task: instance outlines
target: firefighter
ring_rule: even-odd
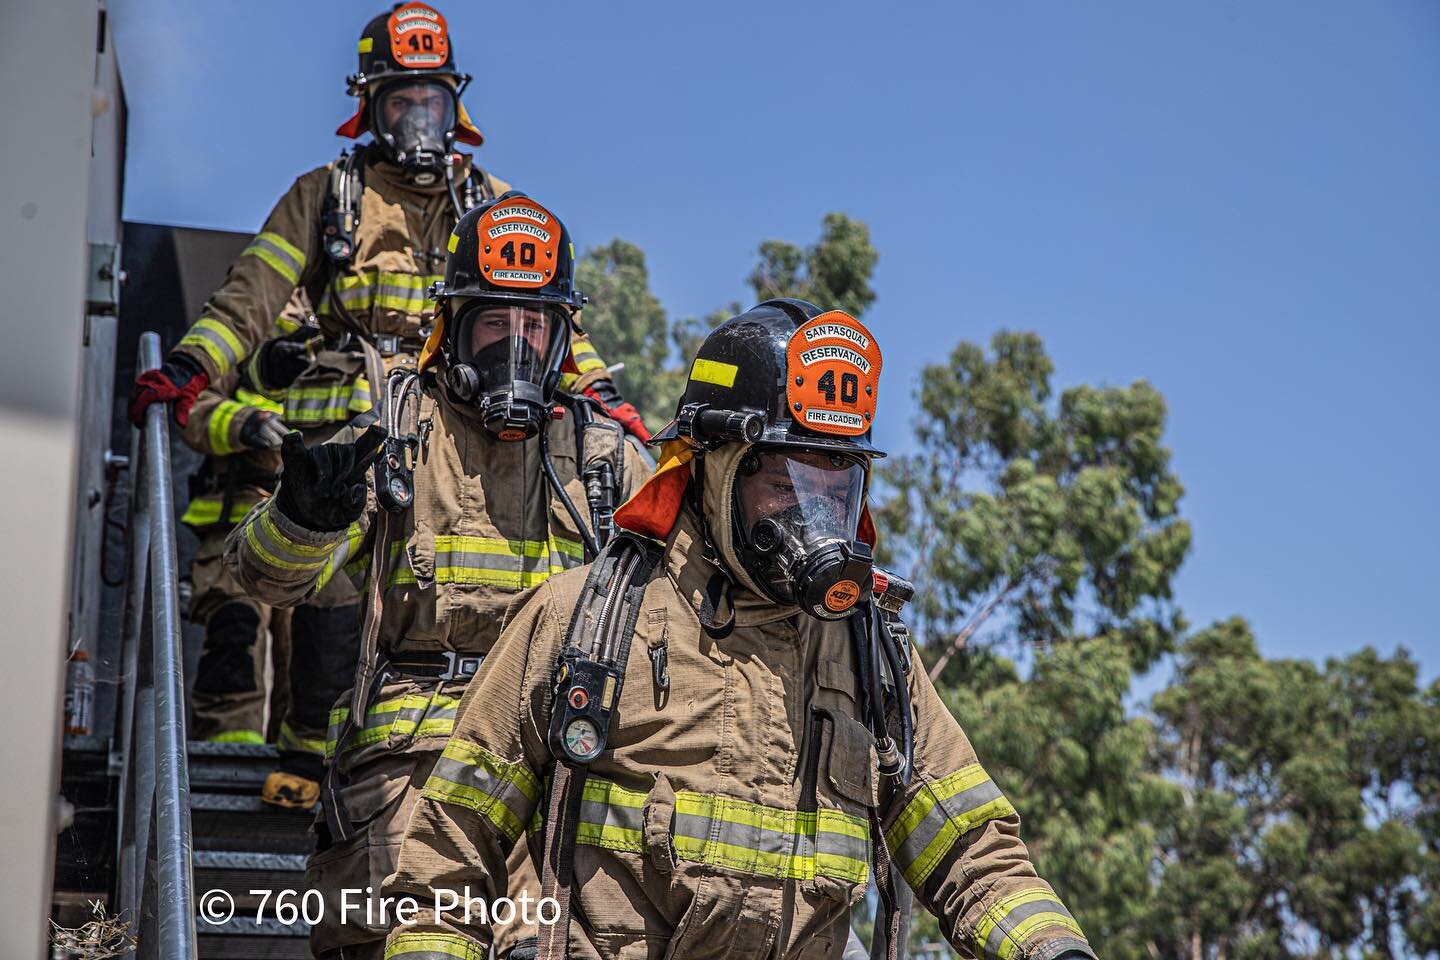
[[[350,93],[358,98],[357,112],[336,130],[339,136],[372,138],[336,161],[301,176],[274,208],[263,227],[230,268],[225,281],[160,368],[140,375],[132,388],[129,411],[137,425],[151,402],[172,402],[176,423],[183,428],[196,398],[259,348],[273,321],[297,288],[305,291],[334,350],[327,362],[311,364],[288,405],[315,424],[347,421],[368,396],[358,385],[368,367],[391,367],[416,354],[434,324],[427,292],[444,263],[444,243],[463,211],[506,192],[510,185],[488,173],[454,145],[479,146],[484,141],[459,99],[470,77],[458,70],[445,18],[427,4],[409,1],[371,19],[359,37],[359,71],[348,79]],[[622,399],[589,341],[577,331],[564,371],[566,391],[589,393],[643,440],[649,436],[633,407]]]
[[[159,369],[140,374],[130,394],[130,416],[138,426],[149,403],[170,400],[177,425],[185,429],[196,397],[240,368],[253,391],[280,400],[284,424],[304,432],[307,442],[324,442],[353,421],[358,427],[374,417],[372,389],[393,368],[413,365],[434,321],[428,290],[443,266],[445,241],[463,211],[510,188],[454,148],[457,142],[477,147],[484,141],[459,100],[469,77],[458,69],[444,16],[424,3],[405,3],[370,20],[358,43],[358,70],[348,81],[359,107],[336,132],[349,138],[372,137],[327,166],[302,175],[272,211],[263,228],[232,265],[224,282]],[[349,681],[350,665],[331,675],[355,642],[343,635],[348,586],[342,583],[301,614],[295,630],[319,629],[320,635],[295,636],[300,657],[293,668],[312,680],[294,693],[306,711],[328,710],[327,692]],[[636,411],[619,396],[605,366],[586,338],[577,333],[562,372],[564,390],[589,394],[641,440],[649,437]],[[318,790],[309,761],[292,752],[261,792],[274,805],[310,807]],[[297,294],[315,306],[324,339],[321,349],[298,350],[295,340],[266,337],[274,320]],[[309,624],[321,608],[338,611]]]
[[[358,606],[354,587],[342,578],[332,582],[309,603],[293,611],[275,609],[247,594],[223,567],[224,541],[231,528],[273,491],[281,466],[279,446],[287,430],[282,403],[252,387],[261,377],[252,369],[232,370],[200,395],[182,432],[185,442],[207,457],[192,481],[192,498],[182,519],[201,539],[191,571],[193,590],[189,619],[206,630],[192,695],[192,740],[256,744],[275,741],[281,754],[278,769],[267,776],[260,795],[265,802],[279,807],[309,809],[318,801],[329,708],[352,678],[358,640]],[[272,362],[267,377],[276,384],[303,371],[318,335],[303,295],[296,294],[270,331],[281,347],[262,354]],[[266,725],[265,655],[268,645],[275,683],[270,698],[270,724]]]
[[[527,825],[552,904],[540,903],[540,957],[838,958],[846,947],[851,906],[864,896],[872,872],[883,897],[888,946],[894,946],[904,885],[939,918],[944,935],[964,954],[996,958],[1093,957],[1082,931],[1028,859],[1014,807],[991,780],[898,629],[878,613],[871,560],[874,533],[865,505],[872,459],[882,455],[870,442],[882,358],[870,332],[847,314],[794,300],[770,300],[718,326],[699,347],[675,420],[655,438],[664,444],[658,472],[616,517],[625,529],[593,565],[549,579],[505,628],[424,788],[384,895],[418,905],[388,936],[386,960],[480,959],[493,933],[482,910],[435,912],[458,891],[492,904],[506,889],[506,853]]]
[[[591,399],[557,392],[582,296],[573,284],[574,258],[569,235],[550,210],[513,191],[465,214],[454,233],[434,327],[415,371],[399,368],[381,386],[384,441],[370,428],[356,439],[306,447],[291,433],[282,446],[284,465],[277,493],[233,530],[226,547],[226,566],[244,588],[263,601],[282,607],[306,601],[343,572],[366,584],[360,662],[353,689],[332,713],[327,748],[331,758],[316,828],[319,849],[308,862],[307,883],[325,896],[324,920],[312,930],[312,948],[319,957],[379,957],[386,928],[379,914],[346,908],[343,891],[378,890],[390,869],[419,790],[451,732],[458,702],[518,600],[553,574],[581,565],[612,522],[613,508],[649,477],[648,463]],[[367,485],[364,468],[376,457],[373,483]],[[516,866],[529,859],[520,844]]]

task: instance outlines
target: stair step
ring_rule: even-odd
[[[245,916],[248,911],[251,917],[265,894],[252,894],[251,891],[267,891],[272,898],[287,890],[301,891],[305,889],[305,855],[241,850],[212,850],[196,849],[193,855],[194,885],[197,894],[216,889],[228,892],[237,905],[237,915]]]
[[[193,790],[216,792],[232,792],[257,795],[266,776],[278,766],[278,753],[272,745],[221,743],[190,741],[187,746],[191,786]]]
[[[232,850],[196,850],[193,855],[193,864],[196,869],[208,869],[238,871],[305,871],[306,855]]]
[[[191,797],[194,846],[197,851],[247,850],[266,853],[305,855],[312,849],[313,839],[309,829],[314,817],[314,810],[285,810],[265,804],[255,794],[194,793]]]
[[[237,911],[237,916],[223,924],[215,924],[197,915],[196,922],[197,934],[201,936],[216,936],[241,937],[252,939],[259,937],[274,938],[283,938],[308,937],[310,926],[301,918],[288,925],[269,915],[258,925],[251,919],[242,918]]]
[[[251,929],[249,933],[236,932],[240,929],[234,922],[220,926],[211,925],[197,918],[199,960],[311,960],[307,931],[302,924],[299,928],[281,933],[255,929],[254,924],[244,924]]]
[[[187,742],[187,752],[192,757],[234,757],[275,761],[279,756],[277,748],[270,744],[228,743],[192,740]]]
[[[258,795],[244,794],[217,794],[201,793],[191,795],[192,809],[210,811],[242,813],[275,813],[308,825],[309,821],[303,818],[313,815],[319,808],[318,804],[306,810],[291,810],[280,808],[264,803]]]

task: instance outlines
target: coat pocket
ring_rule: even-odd
[[[826,717],[826,740],[824,752],[824,770],[825,780],[835,795],[850,803],[841,806],[857,805],[867,810],[876,805],[874,738],[867,728],[843,712],[821,706],[818,711]]]
[[[840,694],[840,698],[826,697],[831,703],[838,703],[851,707],[850,713],[854,713],[854,706],[858,701],[858,677],[850,663],[832,659],[819,659],[816,664],[816,682],[822,690],[831,691]]]

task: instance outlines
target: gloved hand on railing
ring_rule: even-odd
[[[172,354],[159,368],[146,371],[137,377],[130,392],[128,413],[131,421],[136,427],[143,427],[146,409],[154,402],[173,402],[172,413],[175,423],[183,429],[188,423],[190,411],[199,395],[209,385],[209,378],[196,362],[182,354]]]
[[[248,416],[239,430],[239,440],[246,448],[254,450],[280,448],[285,437],[290,433],[290,429],[279,415],[269,411],[257,409]]]
[[[379,453],[386,431],[377,423],[351,443],[328,443],[306,448],[298,431],[287,434],[281,446],[283,467],[279,486],[275,496],[275,506],[286,519],[308,530],[330,532],[341,531],[360,518],[366,503],[366,472]]]

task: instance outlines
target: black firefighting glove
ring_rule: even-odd
[[[327,443],[307,448],[298,430],[285,435],[281,448],[283,466],[279,487],[275,495],[275,506],[285,518],[308,530],[331,532],[343,530],[359,519],[365,507],[367,488],[366,472],[378,455],[386,432],[379,424],[372,426],[352,443]]]
[[[252,355],[244,366],[245,377],[253,388],[262,393],[275,393],[289,387],[311,364],[319,337],[315,328],[303,326],[292,333],[265,341]]]
[[[244,421],[239,432],[240,443],[246,448],[252,450],[273,449],[281,446],[285,436],[291,431],[280,416],[267,410],[255,409]]]
[[[190,411],[199,395],[208,385],[209,379],[198,363],[183,354],[174,353],[165,360],[159,368],[144,372],[137,377],[130,392],[128,411],[131,422],[137,427],[143,427],[146,410],[155,402],[173,402],[172,415],[177,425],[182,428],[188,424]]]

